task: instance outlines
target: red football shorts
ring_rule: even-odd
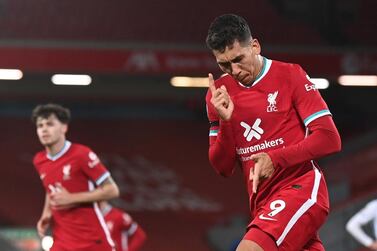
[[[323,246],[318,237],[318,231],[325,221],[329,212],[329,208],[328,193],[325,181],[320,171],[315,168],[307,174],[296,179],[280,189],[269,197],[263,205],[257,209],[255,217],[249,225],[248,230],[243,239],[254,241],[260,245],[265,251],[272,244],[268,241],[272,238],[279,250],[285,251],[318,250],[324,250]]]

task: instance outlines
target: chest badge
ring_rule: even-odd
[[[71,165],[69,164],[64,166],[63,167],[63,180],[68,180],[70,179]]]
[[[240,124],[245,130],[243,135],[249,143],[253,138],[257,138],[255,139],[259,140],[261,139],[261,135],[265,132],[264,131],[260,126],[261,122],[261,118],[257,118],[252,126],[242,121]]]
[[[278,95],[278,91],[273,92],[275,93],[269,93],[267,97],[267,100],[269,104],[268,104],[267,108],[267,112],[277,112],[278,110],[276,104],[276,99]]]

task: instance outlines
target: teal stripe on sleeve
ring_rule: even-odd
[[[326,115],[331,115],[330,111],[328,109],[324,109],[324,110],[319,111],[309,116],[305,119],[304,118],[304,123],[306,127],[309,123],[318,118]]]
[[[218,130],[210,130],[209,132],[209,136],[217,136],[218,134]]]

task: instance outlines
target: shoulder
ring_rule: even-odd
[[[276,60],[272,60],[272,68],[277,71],[280,71],[284,73],[293,74],[291,73],[295,74],[296,72],[296,74],[303,71],[302,67],[298,64],[285,62]]]
[[[76,150],[81,151],[90,151],[90,148],[88,146],[81,144],[76,143],[72,143],[71,147]]]
[[[70,155],[75,157],[81,159],[86,162],[87,161],[97,163],[99,162],[99,158],[97,155],[92,149],[85,145],[74,143],[76,144],[72,144],[71,147]]]
[[[88,146],[80,144],[74,143],[72,143],[71,148],[73,149],[71,149],[73,153],[80,155],[87,155],[92,152],[91,148],[88,147]]]
[[[44,149],[43,151],[41,151],[35,154],[33,159],[33,163],[36,167],[37,166],[46,158],[46,153]]]
[[[310,82],[310,78],[304,70],[299,64],[289,63],[278,61],[273,61],[273,69],[275,72],[276,79],[277,78],[284,83],[288,84],[290,90],[294,92],[297,90],[301,93],[302,91],[306,91],[305,93],[313,89],[314,91],[314,88],[312,88],[312,83]]]
[[[123,211],[122,214],[122,218],[125,224],[128,225],[132,224],[133,220],[131,216],[127,213]]]

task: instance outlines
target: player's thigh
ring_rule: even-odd
[[[312,245],[307,244],[310,243],[317,238],[315,238],[319,229],[323,224],[327,218],[328,212],[318,205],[314,203],[310,208],[297,219],[297,221],[290,221],[282,233],[277,240],[277,244],[281,250],[300,250],[307,245],[308,247],[313,246],[315,243]],[[289,224],[293,222],[293,225]]]
[[[268,234],[257,227],[250,227],[240,243],[236,251],[278,251],[275,240],[269,235]]]
[[[311,198],[311,190],[303,188],[301,189],[296,189],[290,187],[281,190],[272,196],[258,211],[256,216],[250,226],[256,226],[273,237],[279,249],[284,248],[281,250],[299,250],[304,247],[306,243],[312,239],[316,234],[321,225],[325,222],[328,214],[328,209],[321,206],[321,204]]]

